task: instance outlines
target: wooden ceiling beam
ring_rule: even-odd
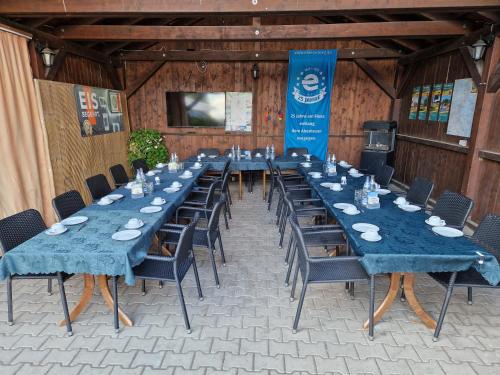
[[[485,36],[491,32],[496,33],[500,32],[500,24],[498,24],[485,26],[451,42],[447,41],[436,44],[428,48],[413,53],[403,57],[399,61],[400,64],[405,65],[411,64],[423,60],[459,49],[461,47],[467,46],[473,43],[481,36]]]
[[[36,18],[27,22],[25,22],[23,23],[29,27],[37,28],[53,20],[53,17],[45,17],[41,18]]]
[[[0,5],[0,13],[19,16],[31,16],[39,14],[50,14],[54,16],[65,16],[77,14],[93,15],[148,14],[191,15],[201,16],[231,14],[244,14],[249,16],[270,14],[341,13],[371,13],[390,12],[394,13],[431,12],[485,11],[498,8],[498,0],[415,0],[342,0],[336,1],[314,0],[260,0],[256,2],[231,0],[222,1],[218,0],[194,0],[172,1],[145,0],[137,1],[110,0],[106,1],[98,0],[23,0],[1,0]]]
[[[497,63],[495,69],[491,75],[488,81],[487,88],[487,92],[489,93],[493,93],[499,90],[500,88],[500,63]]]
[[[123,61],[221,61],[288,61],[289,56],[289,52],[285,50],[281,51],[262,51],[240,50],[209,50],[195,51],[172,50],[168,51],[140,51],[124,52],[120,54],[119,59]],[[343,60],[362,59],[391,59],[398,58],[402,55],[393,50],[381,48],[367,48],[363,49],[338,49],[338,59]]]
[[[459,26],[451,24],[446,21],[401,21],[399,22],[370,22],[351,24],[321,24],[287,25],[237,26],[139,26],[117,25],[73,25],[61,26],[56,32],[56,36],[66,40],[135,41],[190,40],[246,40],[250,41],[273,40],[337,39],[402,38],[439,37],[464,35],[466,30]]]
[[[376,69],[365,59],[353,59],[357,66],[366,73],[379,88],[383,91],[392,99],[396,99],[396,89],[392,85],[385,81]]]
[[[39,40],[44,43],[46,43],[52,48],[64,48],[67,53],[71,53],[75,55],[91,59],[91,60],[102,63],[109,63],[109,59],[105,55],[94,50],[69,41],[65,41],[52,34],[41,31],[35,28],[31,27],[11,21],[0,16],[0,22],[18,29],[26,31],[32,34],[34,40]]]

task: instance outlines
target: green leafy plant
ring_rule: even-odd
[[[164,144],[162,135],[157,130],[138,130],[131,133],[128,144],[128,157],[129,163],[137,159],[144,159],[147,163],[149,167],[153,167],[158,163],[163,163],[167,161],[169,154],[168,150]]]

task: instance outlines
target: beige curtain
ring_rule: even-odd
[[[34,84],[29,58],[27,39],[6,31],[0,31],[0,218],[10,215],[29,208],[35,208],[41,212],[48,225],[52,223],[54,217],[51,205],[51,200],[54,196],[54,187],[45,131],[40,120]]]

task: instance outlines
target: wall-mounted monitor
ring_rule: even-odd
[[[225,127],[226,113],[226,92],[166,92],[167,114],[168,127]]]

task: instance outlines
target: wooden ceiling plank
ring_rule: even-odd
[[[151,69],[139,78],[132,82],[130,86],[126,88],[126,92],[127,98],[130,98],[136,92],[160,69],[161,69],[166,62],[166,60],[164,61],[160,61],[156,63],[155,64]]]
[[[494,93],[500,89],[500,63],[498,63],[495,68],[494,72],[490,75],[487,86],[487,92],[490,93]]]
[[[182,50],[172,50],[168,51],[138,51],[124,52],[120,54],[120,60],[125,61],[199,61],[203,60],[206,61],[288,61],[289,52],[285,50],[281,51],[263,51],[241,50],[232,50],[228,51],[218,50],[186,51]],[[365,59],[384,59],[397,58],[402,55],[393,50],[381,48],[367,48],[365,49],[338,49],[338,59],[343,60],[349,60],[362,58]]]
[[[192,14],[205,15],[239,14],[254,15],[276,13],[280,14],[309,13],[370,13],[391,12],[396,13],[458,11],[480,11],[498,8],[498,0],[452,0],[359,0],[355,1],[349,0],[330,1],[320,0],[261,0],[257,2],[246,1],[194,0],[172,1],[145,0],[135,1],[111,0],[107,1],[97,0],[62,0],[1,0],[0,5],[0,13],[16,15],[50,14],[64,16],[78,14],[97,15],[108,14],[112,15],[123,14],[167,14],[188,15]]]
[[[351,24],[321,24],[287,25],[239,26],[142,26],[116,25],[69,25],[60,27],[55,34],[59,37],[68,40],[134,41],[187,40],[247,40],[251,41],[270,40],[319,39],[348,39],[381,38],[405,38],[459,36],[465,34],[465,30],[459,26],[451,24],[446,21],[402,21],[398,22],[371,22]]]
[[[43,25],[48,23],[55,18],[51,17],[44,17],[42,18],[37,18],[28,22],[24,22],[24,24],[30,27],[37,28]]]
[[[396,99],[396,91],[394,87],[390,84],[386,82],[380,74],[373,67],[366,59],[355,59],[354,61],[358,67],[364,71],[373,81],[380,88],[392,99]]]

